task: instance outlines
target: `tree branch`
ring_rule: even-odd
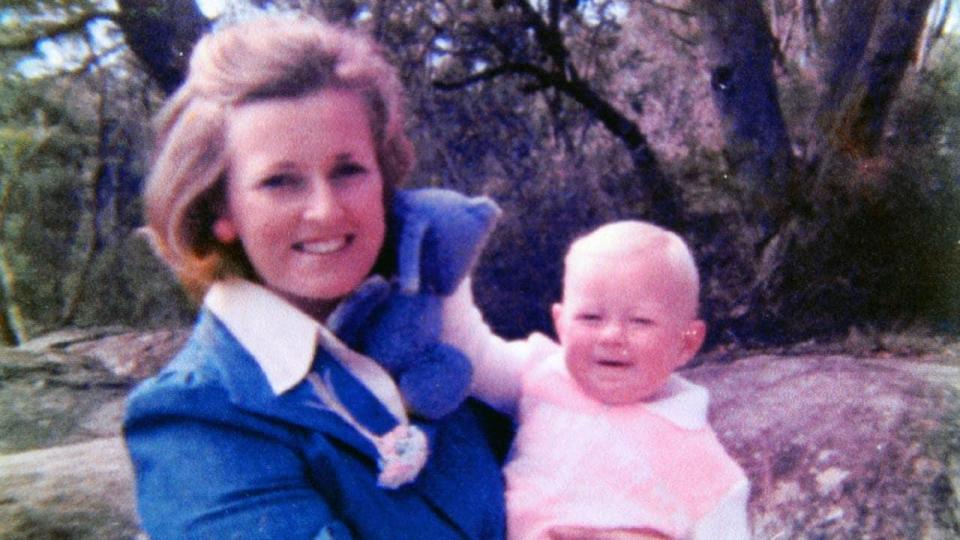
[[[534,77],[542,82],[552,79],[552,74],[538,66],[529,63],[513,62],[508,62],[495,67],[486,69],[457,81],[433,81],[433,87],[439,90],[449,91],[458,90],[482,82],[492,80],[505,75],[529,75]]]
[[[524,16],[524,22],[534,30],[538,43],[547,55],[554,60],[558,69],[575,71],[574,66],[568,62],[569,53],[564,44],[563,37],[559,30],[559,25],[556,30],[548,26],[539,14],[527,0],[517,0],[517,4]]]
[[[689,10],[668,5],[658,2],[654,0],[643,0],[643,2],[655,8],[670,12],[674,14],[679,15],[686,17],[694,17],[695,13]]]
[[[654,153],[646,138],[635,122],[625,116],[580,78],[568,78],[561,73],[551,72],[530,63],[506,63],[454,82],[435,82],[434,87],[440,90],[458,90],[470,85],[508,75],[525,75],[533,77],[544,87],[552,87],[580,104],[610,132],[625,145],[635,166],[646,182],[654,221],[666,226],[678,226],[681,216],[679,195],[673,185],[661,173]]]
[[[48,39],[53,39],[85,30],[87,25],[93,21],[101,19],[116,20],[117,12],[93,11],[71,20],[50,24],[38,25],[33,33],[28,27],[21,35],[11,36],[0,38],[0,49],[28,51],[34,49],[39,42]]]
[[[117,0],[122,12],[115,20],[123,33],[125,42],[140,60],[165,93],[172,93],[181,83],[185,75],[188,60],[194,44],[211,22],[202,15],[194,0]]]
[[[547,6],[552,20],[546,21],[528,0],[513,0],[512,4],[521,11],[521,23],[524,28],[533,30],[535,43],[547,57],[547,68],[524,61],[508,61],[455,81],[436,81],[432,84],[439,90],[458,90],[471,85],[510,75],[532,76],[543,89],[553,88],[582,106],[614,136],[624,144],[638,173],[644,184],[651,210],[651,219],[666,226],[678,226],[682,218],[680,199],[675,187],[661,172],[654,152],[638,125],[624,115],[585,81],[570,60],[570,54],[560,30],[561,3],[553,1]],[[516,58],[515,49],[504,50],[498,47],[507,58]],[[495,36],[492,42],[495,46],[500,42]]]
[[[560,7],[560,0],[549,0],[548,7],[548,15],[549,27],[554,31],[559,31]]]

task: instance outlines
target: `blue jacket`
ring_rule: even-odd
[[[509,429],[480,404],[470,400],[437,421],[414,420],[430,438],[430,458],[415,482],[394,490],[377,487],[377,453],[373,445],[337,415],[321,407],[307,380],[277,396],[254,358],[210,311],[203,310],[185,347],[162,373],[142,384],[130,395],[124,432],[136,476],[138,507],[142,524],[152,539],[394,539],[501,539],[504,535],[503,483],[498,460],[508,445]],[[487,204],[435,189],[398,195],[394,211],[402,232],[400,246],[400,277],[443,275],[453,284],[473,263],[493,214],[474,210]],[[323,352],[314,362],[313,369],[330,374],[339,399],[363,425],[380,434],[397,422],[356,379]],[[465,212],[480,215],[479,227],[471,231],[455,218]],[[493,452],[486,429],[493,427],[499,447]]]
[[[136,473],[138,506],[143,526],[152,539],[307,539],[311,538],[404,539],[498,539],[504,536],[503,485],[499,465],[485,437],[473,400],[439,421],[420,423],[431,438],[431,456],[415,483],[393,491],[376,486],[377,453],[370,443],[332,412],[319,408],[307,381],[276,397],[256,362],[215,317],[204,310],[185,348],[162,373],[139,386],[130,397],[124,434]]]

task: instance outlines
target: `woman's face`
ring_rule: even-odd
[[[226,141],[229,166],[226,189],[226,210],[214,223],[213,233],[220,242],[229,243],[239,240],[249,260],[263,284],[318,319],[326,316],[339,299],[353,291],[368,275],[384,242],[385,228],[383,185],[365,104],[356,92],[328,89],[297,98],[272,99],[241,105],[234,110],[228,122]]]

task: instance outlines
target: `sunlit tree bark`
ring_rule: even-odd
[[[822,123],[826,130],[827,151],[837,151],[853,157],[869,157],[877,154],[890,108],[909,65],[917,55],[931,0],[850,0],[839,4],[840,8],[833,18],[833,43],[829,50],[828,90],[824,100]]]
[[[946,30],[947,24],[951,17],[951,12],[954,6],[954,0],[935,0],[932,16],[931,23],[924,32],[919,45],[920,49],[917,62],[918,68],[922,69],[926,68],[930,53],[936,43],[946,35]]]
[[[11,197],[15,181],[22,175],[22,164],[30,159],[47,134],[39,129],[33,134],[27,130],[13,129],[5,129],[0,132],[0,196],[0,344],[14,346],[23,343],[28,337],[23,321],[20,308],[15,297],[16,276],[11,264],[7,248],[7,224]]]

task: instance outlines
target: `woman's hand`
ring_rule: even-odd
[[[548,529],[549,540],[669,540],[670,537],[653,529],[647,528],[597,528],[573,526],[559,526]]]

